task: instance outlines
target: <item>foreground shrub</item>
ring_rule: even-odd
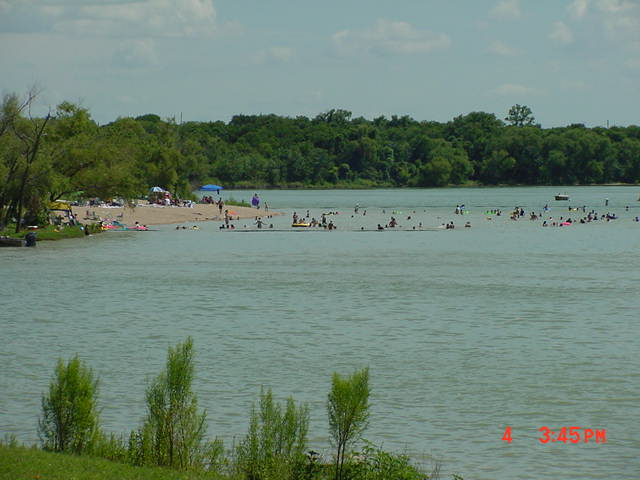
[[[136,433],[132,433],[129,443],[130,456],[133,463],[141,465],[148,464],[171,467],[182,470],[201,467],[203,463],[206,447],[203,440],[206,432],[206,412],[198,412],[197,398],[191,389],[194,374],[193,355],[193,343],[190,336],[185,342],[169,349],[165,369],[147,389],[146,396],[148,413],[142,429]]]
[[[97,437],[91,453],[95,456],[113,461],[123,463],[129,463],[129,457],[127,445],[122,436],[119,436],[112,433],[108,435],[101,433]]]
[[[356,480],[424,480],[430,477],[416,466],[412,465],[408,456],[387,452],[368,443],[359,454],[353,456],[345,461],[343,472],[344,478]]]
[[[309,421],[309,411],[306,405],[296,406],[293,398],[289,397],[284,405],[274,402],[271,388],[266,391],[261,389],[259,405],[259,409],[252,408],[249,430],[246,437],[236,448],[235,456],[236,466],[239,473],[249,480],[282,480],[302,478],[303,472],[306,468],[307,458],[305,454]]]
[[[85,366],[76,355],[66,364],[60,359],[57,364],[53,379],[50,384],[48,394],[42,397],[42,416],[38,422],[38,432],[43,448],[47,450],[80,454],[91,451],[99,435],[99,419],[97,407],[98,380],[94,378],[92,370]]]
[[[369,382],[369,371],[367,367],[347,377],[342,377],[337,373],[333,373],[332,388],[328,396],[328,401],[327,405],[331,437],[336,448],[335,469],[335,476],[336,480],[344,479],[343,470],[347,448],[360,439],[361,435],[368,425],[369,411],[369,405],[368,401],[370,393]]]

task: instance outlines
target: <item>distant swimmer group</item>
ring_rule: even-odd
[[[589,208],[585,205],[564,207],[565,215],[552,214],[549,204],[542,204],[539,210],[518,205],[508,210],[502,218],[502,208],[488,207],[483,209],[484,215],[471,216],[472,214],[464,203],[458,203],[448,214],[468,216],[458,223],[451,218],[446,218],[445,208],[434,211],[427,217],[427,209],[402,211],[390,208],[372,208],[364,209],[358,202],[348,215],[339,215],[343,212],[333,209],[314,210],[310,209],[290,211],[290,223],[276,222],[275,229],[298,230],[324,230],[331,231],[339,229],[343,231],[381,231],[452,230],[457,231],[457,223],[466,230],[471,230],[473,219],[477,217],[495,221],[502,225],[513,222],[520,222],[525,219],[544,227],[564,227],[595,222],[611,222],[621,218],[614,212],[608,211],[603,213]],[[254,222],[245,224],[241,229],[274,229],[274,224],[266,220],[270,215],[256,216]],[[221,229],[234,229],[231,220],[235,220],[226,209]],[[640,216],[631,217],[636,223],[640,223]],[[631,209],[627,205],[626,212]]]

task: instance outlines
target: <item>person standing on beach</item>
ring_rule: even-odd
[[[219,210],[219,213],[222,214],[222,211],[224,207],[224,203],[221,197],[218,202],[217,202]]]
[[[260,199],[257,193],[255,193],[253,197],[251,202],[253,206],[257,209],[259,209]]]

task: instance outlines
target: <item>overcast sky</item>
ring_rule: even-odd
[[[274,113],[287,116],[314,116],[331,108],[343,108],[370,119],[382,115],[409,115],[418,120],[446,121],[473,111],[486,111],[504,118],[511,104],[527,104],[544,128],[584,122],[587,126],[640,124],[640,0],[105,0],[0,0],[0,91],[24,93],[34,83],[42,89],[41,103],[55,107],[62,99],[82,103],[99,123],[149,113],[186,120],[228,120],[235,114]]]

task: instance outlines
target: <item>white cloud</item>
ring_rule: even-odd
[[[520,18],[522,15],[520,7],[519,0],[502,0],[491,10],[490,14],[492,17],[503,18]]]
[[[571,43],[574,41],[573,34],[571,30],[565,23],[561,21],[555,22],[552,30],[549,36],[550,39],[558,43],[566,45]]]
[[[216,24],[216,33],[227,36],[240,36],[246,33],[246,27],[236,20],[232,20],[221,23]]]
[[[628,0],[598,0],[597,4],[599,9],[604,12],[617,14],[634,8],[634,5],[638,5],[633,2]]]
[[[122,36],[135,37],[158,36],[174,37],[189,36],[206,36],[216,32],[216,11],[212,0],[120,0],[102,1],[50,0],[46,2],[38,2],[34,0],[25,0],[15,11],[30,15],[34,23],[43,31],[98,36]],[[3,4],[8,2],[0,0],[0,12]]]
[[[51,5],[41,6],[41,12],[45,15],[49,17],[57,17],[63,14],[64,10],[64,8],[60,6]]]
[[[577,19],[582,18],[587,14],[589,6],[589,0],[575,0],[568,6],[568,10],[571,16],[572,17]]]
[[[154,40],[149,38],[144,39],[138,39],[126,41],[121,43],[114,53],[114,61],[117,63],[127,67],[136,67],[140,68],[157,65],[159,63]]]
[[[500,41],[496,41],[491,44],[489,48],[489,52],[502,56],[517,56],[520,52],[519,50],[511,47]]]
[[[586,83],[582,80],[565,80],[561,82],[560,87],[563,89],[573,91],[579,90],[583,91],[587,89],[588,87],[587,83]]]
[[[293,53],[293,49],[289,47],[271,47],[268,51],[271,57],[282,62],[288,62],[291,57]]]
[[[596,5],[598,10],[601,15],[605,31],[609,39],[619,44],[626,49],[630,47],[633,49],[634,45],[640,43],[640,2],[636,0],[598,0]]]
[[[343,54],[355,54],[363,52],[407,54],[422,54],[449,47],[451,42],[448,36],[443,33],[436,33],[426,30],[419,30],[409,23],[405,22],[380,19],[370,28],[362,30],[345,30],[335,33],[332,38],[335,47]]]
[[[278,63],[286,63],[293,57],[294,51],[291,47],[274,46],[262,51],[258,52],[253,59],[255,64]]]
[[[536,89],[522,85],[507,83],[500,86],[491,91],[492,93],[500,95],[518,95],[522,96],[538,94],[541,93]]]

